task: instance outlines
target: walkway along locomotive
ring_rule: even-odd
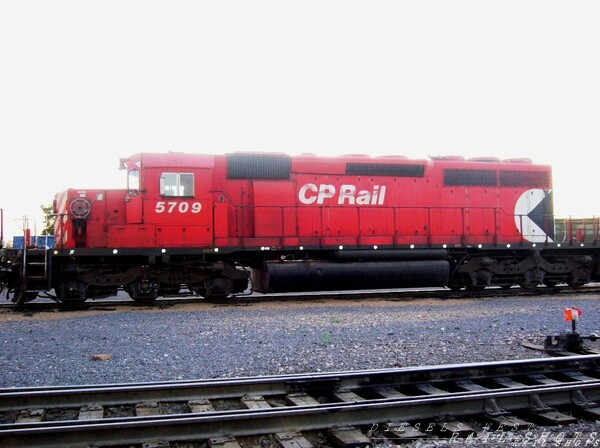
[[[54,202],[55,220],[54,248],[3,249],[0,265],[0,282],[14,302],[25,303],[43,292],[64,303],[79,303],[91,298],[111,296],[124,289],[135,302],[150,303],[160,296],[194,293],[207,298],[259,292],[272,292],[432,286],[446,286],[453,289],[519,285],[526,288],[563,283],[578,286],[599,279],[598,219],[589,219],[576,229],[568,222],[566,235],[556,242],[553,211],[551,167],[522,159],[507,160],[446,157],[419,159],[362,156],[324,157],[307,154],[296,156],[274,153],[236,153],[221,155],[171,153],[143,153],[121,160],[121,168],[127,171],[127,189],[70,189],[56,194]]]

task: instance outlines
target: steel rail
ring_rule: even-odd
[[[449,299],[527,296],[555,295],[564,294],[568,295],[573,294],[585,295],[597,293],[600,289],[598,283],[574,288],[569,286],[543,287],[532,290],[521,288],[503,289],[499,287],[493,287],[482,290],[467,290],[453,291],[444,287],[426,288],[410,288],[371,290],[328,291],[299,293],[272,293],[233,297],[222,299],[209,299],[193,296],[169,297],[159,297],[153,305],[143,305],[159,308],[163,306],[173,306],[190,303],[228,305],[269,302],[311,301],[317,298],[321,300],[366,300],[375,298],[385,300],[408,300],[435,297]],[[120,299],[105,298],[101,299],[89,299],[72,307],[65,303],[64,308],[76,311],[84,311],[100,307],[109,307],[122,306],[127,308],[138,306],[131,298]],[[0,303],[0,310],[52,310],[64,306],[56,302],[40,302],[36,300],[19,305],[12,303]]]
[[[172,401],[198,399],[237,398],[246,395],[282,395],[295,391],[330,391],[336,388],[349,390],[382,386],[399,386],[423,383],[484,379],[494,376],[523,376],[549,372],[556,373],[571,371],[596,371],[600,378],[600,355],[583,355],[557,358],[540,358],[525,360],[513,360],[498,362],[475,363],[369,370],[277,375],[271,376],[160,382],[148,383],[106,384],[83,386],[17,388],[0,389],[0,412],[30,408],[52,408],[82,406],[93,403],[115,405],[154,401]]]
[[[62,420],[35,422],[0,424],[0,434],[14,430],[84,426],[97,423],[106,424],[147,422],[153,420],[160,421],[184,419],[188,417],[193,418],[197,416],[218,416],[222,417],[233,416],[240,414],[246,415],[259,412],[274,413],[279,411],[292,409],[311,410],[332,407],[341,409],[358,404],[381,405],[391,405],[411,403],[436,398],[442,401],[474,398],[495,399],[505,399],[524,394],[531,396],[536,395],[585,389],[592,392],[591,398],[597,399],[600,392],[600,378],[591,380],[580,380],[572,383],[527,385],[521,386],[509,386],[492,389],[471,391],[448,392],[441,394],[397,397],[389,398],[363,399],[344,402],[329,403],[253,409],[240,409],[195,413],[171,414],[143,416],[115,417],[90,420]],[[428,414],[415,416],[419,418],[429,418],[433,416]],[[589,397],[585,395],[587,405],[592,402]],[[553,405],[564,405],[569,403],[561,401]],[[513,403],[507,403],[509,409]],[[522,410],[520,406],[515,410]],[[452,415],[466,415],[456,413]]]
[[[344,425],[368,425],[393,421],[414,421],[431,419],[440,415],[450,415],[455,417],[485,414],[490,411],[490,401],[495,403],[494,410],[513,411],[535,410],[541,407],[545,409],[556,406],[574,405],[583,408],[600,399],[600,380],[588,380],[567,384],[530,386],[471,392],[462,392],[423,397],[406,397],[399,399],[380,399],[341,403],[254,410],[226,411],[199,414],[145,417],[87,421],[50,422],[6,425],[0,429],[0,445],[5,446],[26,446],[31,448],[78,447],[91,445],[100,446],[142,443],[149,440],[203,440],[215,437],[260,435],[288,431],[300,431],[324,429]]]

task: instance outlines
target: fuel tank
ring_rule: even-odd
[[[315,260],[266,262],[266,270],[258,271],[253,271],[253,279],[256,291],[265,293],[345,290],[443,286],[448,283],[450,268],[448,260],[415,260],[348,262],[342,262]]]

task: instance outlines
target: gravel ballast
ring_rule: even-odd
[[[247,305],[185,304],[159,308],[139,307],[95,308],[79,312],[26,312],[4,311],[0,314],[0,388],[16,387],[160,381],[402,367],[547,357],[544,353],[523,348],[519,343],[525,341],[542,344],[545,336],[570,330],[572,324],[564,321],[563,308],[575,306],[583,311],[578,329],[582,334],[599,333],[600,307],[597,299],[588,294],[575,297],[548,296],[473,300],[322,300],[316,299],[309,302],[284,302],[252,303]],[[444,446],[448,441],[423,440],[419,446]],[[585,426],[588,432],[598,430],[600,425],[591,423]],[[599,342],[587,344],[597,350]],[[595,440],[600,447],[600,430]]]

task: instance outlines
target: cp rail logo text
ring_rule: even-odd
[[[344,184],[339,187],[339,191],[334,185],[328,184],[319,184],[307,183],[301,187],[298,194],[298,198],[300,202],[307,205],[314,204],[321,204],[334,202],[340,205],[348,204],[349,205],[383,205],[385,200],[386,186],[375,185],[370,189],[365,189],[359,190],[355,185],[349,184]]]

